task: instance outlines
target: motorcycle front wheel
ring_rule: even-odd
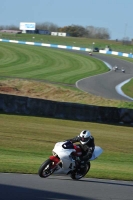
[[[78,169],[72,172],[71,174],[71,178],[74,180],[78,180],[85,176],[88,172],[90,168],[90,163],[89,161],[86,165],[82,166]]]
[[[46,178],[52,174],[53,174],[53,173],[55,170],[54,164],[53,161],[52,161],[49,159],[47,160],[43,163],[42,164],[39,169],[38,172],[39,176],[42,178]]]

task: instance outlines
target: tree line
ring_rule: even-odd
[[[86,37],[90,38],[105,39],[110,39],[110,34],[108,29],[101,27],[88,26],[84,27],[80,25],[72,25],[61,27],[58,26],[58,25],[48,22],[44,22],[46,23],[37,23],[36,25],[36,29],[41,30],[47,30],[51,32],[64,32],[68,34],[73,37]],[[19,30],[19,27],[12,25],[8,26],[0,26],[0,30]]]

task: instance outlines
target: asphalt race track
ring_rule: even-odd
[[[99,179],[92,179],[84,178],[78,181],[73,180],[67,176],[52,176],[45,179],[41,178],[37,175],[13,174],[4,173],[0,173],[0,200],[133,200],[133,182],[121,181],[114,181]]]
[[[93,52],[93,57],[101,60],[109,64],[112,68],[117,65],[118,69],[116,72],[114,70],[110,70],[109,72],[99,75],[83,79],[78,81],[76,84],[78,88],[84,91],[95,95],[98,96],[104,97],[108,99],[112,99],[128,101],[133,101],[132,99],[129,99],[121,95],[116,91],[115,87],[119,84],[131,78],[133,78],[133,63],[117,58],[114,57],[101,54],[94,54]],[[121,72],[122,68],[124,68],[125,69],[125,73]]]

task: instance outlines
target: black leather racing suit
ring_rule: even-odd
[[[94,137],[92,136],[90,136],[90,140],[85,144],[82,144],[80,141],[80,137],[78,136],[74,137],[76,138],[68,139],[73,143],[80,142],[79,146],[81,147],[82,151],[82,156],[80,158],[81,161],[85,161],[85,162],[89,160],[92,156],[93,152],[95,148]]]

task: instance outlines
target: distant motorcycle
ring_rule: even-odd
[[[89,55],[92,56],[92,52],[89,52]]]
[[[121,69],[122,72],[125,73],[125,69]]]
[[[117,66],[114,66],[113,69],[115,72],[119,69],[118,68]]]
[[[52,152],[54,156],[50,156],[45,162],[43,162],[38,171],[39,176],[43,178],[46,178],[53,174],[58,175],[69,175],[72,179],[77,180],[78,180],[85,176],[90,169],[90,162],[100,156],[103,151],[101,147],[97,146],[95,146],[95,149],[92,155],[91,159],[89,159],[87,163],[81,162],[79,163],[77,168],[77,165],[75,163],[77,162],[75,158],[81,157],[82,153],[81,149],[79,145],[76,145],[69,141],[64,141],[66,142],[58,142],[56,143]]]

